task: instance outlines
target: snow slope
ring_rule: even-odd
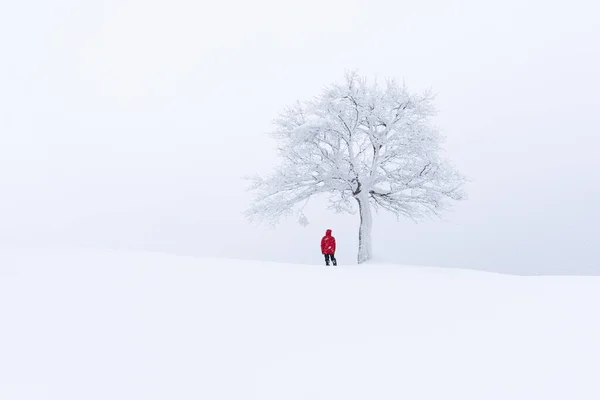
[[[600,277],[514,277],[472,271],[386,265],[349,266],[330,270],[325,267],[177,257],[160,254],[61,250],[0,251],[0,400],[260,399],[314,399],[507,400],[600,399]]]

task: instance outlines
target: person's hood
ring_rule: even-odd
[[[326,236],[331,236],[332,231],[333,230],[330,229],[326,230]]]

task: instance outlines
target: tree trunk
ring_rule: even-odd
[[[368,196],[363,194],[365,192],[361,192],[355,197],[358,203],[360,216],[359,239],[358,262],[360,264],[372,259],[371,230],[372,232],[372,218],[371,207]]]

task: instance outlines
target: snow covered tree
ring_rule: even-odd
[[[330,85],[314,100],[298,103],[284,111],[275,121],[277,128],[272,134],[279,144],[278,151],[282,164],[268,178],[254,177],[250,189],[257,195],[246,215],[252,220],[256,218],[276,223],[282,216],[298,214],[300,223],[308,223],[302,210],[311,197],[322,194],[328,196],[330,208],[337,212],[360,213],[358,264],[367,261],[372,257],[372,210],[385,209],[399,217],[403,216],[418,220],[429,215],[435,215],[448,208],[450,201],[464,199],[462,188],[465,179],[441,155],[442,136],[430,121],[435,112],[431,93],[412,94],[391,79],[383,87],[353,73],[348,73],[344,83]]]

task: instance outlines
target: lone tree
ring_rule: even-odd
[[[357,205],[360,217],[358,263],[368,261],[372,256],[371,232],[372,228],[372,208],[390,211],[398,217],[403,216],[418,220],[430,215],[437,215],[448,207],[450,200],[462,200],[464,195],[461,189],[464,179],[440,154],[442,137],[430,120],[434,114],[433,97],[429,92],[421,95],[409,93],[406,88],[390,81],[383,87],[369,82],[355,73],[347,73],[345,83],[330,85],[314,100],[296,104],[283,112],[275,121],[277,128],[271,135],[279,142],[278,151],[282,164],[268,178],[254,177],[250,190],[256,191],[256,198],[246,215],[252,220],[256,218],[276,223],[283,216],[298,214],[300,223],[309,223],[301,210],[311,197],[321,194],[328,195],[330,208],[337,212],[355,213]]]

